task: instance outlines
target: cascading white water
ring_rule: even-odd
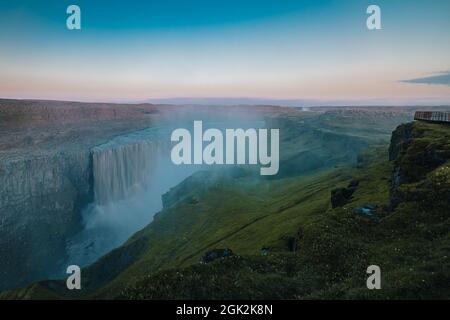
[[[134,233],[151,222],[155,213],[162,209],[162,195],[199,168],[184,166],[175,166],[170,159],[170,133],[166,130],[153,128],[118,137],[109,142],[92,148],[93,174],[95,201],[83,211],[84,229],[68,242],[68,264],[76,264],[82,266],[92,263],[99,257],[118,246]]]
[[[128,198],[147,188],[151,182],[151,177],[161,158],[164,152],[167,147],[160,141],[143,141],[138,143],[111,146],[111,144],[108,144],[93,148],[92,152],[93,160],[93,171],[95,200],[98,205],[103,205]]]

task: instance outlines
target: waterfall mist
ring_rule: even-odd
[[[162,209],[161,195],[199,169],[195,166],[177,166],[171,163],[169,146],[156,140],[149,140],[130,143],[130,137],[121,138],[93,149],[93,159],[95,202],[89,205],[82,213],[84,227],[82,231],[69,240],[67,245],[68,251],[67,263],[83,266],[93,263],[96,259],[122,244],[134,233],[144,227],[152,221],[154,214]]]

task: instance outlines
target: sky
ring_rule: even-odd
[[[450,1],[446,0],[247,0],[161,0],[157,1],[79,0],[9,0],[0,2],[0,97],[115,102],[235,102],[274,102],[289,105],[363,104],[450,104]],[[368,30],[366,8],[374,3],[381,8],[381,30]],[[67,30],[67,6],[77,4],[81,10],[81,30]]]

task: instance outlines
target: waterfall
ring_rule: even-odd
[[[142,141],[137,143],[118,145],[111,143],[96,147],[92,149],[93,163],[93,171],[95,200],[98,205],[103,205],[127,198],[147,188],[151,181],[151,177],[166,148],[164,144],[160,141]]]
[[[154,214],[162,209],[162,195],[197,170],[193,167],[177,166],[170,161],[170,133],[168,129],[152,128],[125,135],[119,136],[104,144],[91,148],[94,191],[94,202],[85,208],[82,215],[84,228],[67,242],[68,256],[67,264],[76,264],[82,266],[92,263],[99,257],[120,245],[134,233],[152,221]]]

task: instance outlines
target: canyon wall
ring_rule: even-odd
[[[25,285],[29,282],[64,274],[67,262],[69,242],[84,229],[83,210],[90,204],[105,205],[128,198],[146,188],[150,182],[152,173],[163,151],[169,148],[159,140],[155,140],[155,130],[148,129],[114,138],[108,142],[91,148],[76,148],[70,151],[66,148],[38,156],[31,154],[27,156],[3,158],[0,167],[0,289]]]
[[[0,258],[0,288],[19,285],[57,273],[61,265],[65,250],[65,239],[80,229],[80,209],[93,199],[91,153],[87,150],[83,152],[78,151],[70,153],[56,153],[46,156],[17,159],[6,162],[2,161],[0,167]]]

